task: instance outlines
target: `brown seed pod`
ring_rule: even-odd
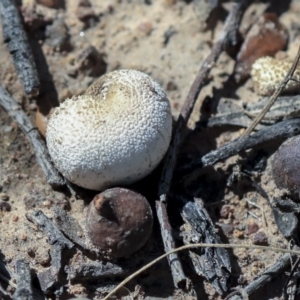
[[[283,188],[289,190],[290,193],[297,196],[299,195],[300,183],[300,153],[299,149],[300,145],[300,136],[296,136],[289,139],[283,143],[275,154],[272,163],[272,171],[274,180],[276,184],[279,188]]]
[[[139,194],[130,190],[122,188],[111,188],[95,196],[89,206],[86,218],[86,226],[88,234],[93,244],[99,248],[103,253],[111,257],[124,257],[132,254],[141,248],[145,244],[148,239],[152,229],[153,219],[151,208],[146,198]]]
[[[246,79],[249,75],[252,65],[255,61],[261,57],[268,56],[274,56],[279,50],[284,50],[287,44],[288,38],[288,32],[286,28],[280,23],[276,14],[272,13],[265,13],[259,20],[257,23],[255,23],[248,33],[237,57],[237,63],[235,69],[236,77],[237,81]]]

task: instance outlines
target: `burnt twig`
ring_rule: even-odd
[[[65,271],[68,275],[67,279],[74,281],[87,281],[96,280],[115,277],[123,277],[129,273],[119,266],[109,262],[104,263],[102,262],[97,263],[88,263],[77,265],[71,265],[65,267]]]
[[[169,148],[165,158],[158,188],[159,198],[160,204],[156,206],[162,210],[156,213],[166,212],[164,218],[159,218],[162,235],[165,249],[171,250],[170,246],[173,247],[175,246],[165,206],[175,166],[177,152],[181,139],[182,132],[185,128],[199,94],[206,81],[207,76],[227,44],[231,42],[235,43],[235,34],[237,31],[243,14],[249,3],[249,0],[243,0],[239,1],[236,1],[225,23],[222,31],[218,40],[214,45],[211,52],[202,65],[191,87],[186,100],[181,110]],[[177,284],[177,280],[184,276],[178,254],[174,253],[173,259],[167,258],[173,274],[177,274],[177,278],[173,277],[176,286]],[[177,261],[176,265],[172,262]]]
[[[264,128],[250,136],[244,138],[240,138],[228,143],[221,147],[217,149],[210,152],[199,159],[193,161],[187,165],[181,168],[179,171],[188,172],[199,168],[213,165],[217,162],[224,159],[228,158],[239,153],[244,150],[259,146],[265,143],[281,139],[286,139],[300,133],[300,118],[294,118],[296,119],[291,119],[280,122],[268,127]]]
[[[14,0],[0,0],[0,11],[2,23],[3,31],[4,42],[7,43],[8,48],[13,58],[14,63],[16,68],[24,87],[26,93],[31,96],[37,96],[39,93],[39,89],[40,83],[35,63],[31,49],[29,45],[27,36],[25,31],[23,25],[18,9],[15,4]]]
[[[227,250],[224,248],[199,248],[188,251],[197,274],[205,277],[213,286],[220,295],[222,295],[228,291],[228,286],[227,288],[228,281],[231,271],[231,264]],[[213,224],[201,200],[197,199],[194,203],[190,201],[185,204],[181,214],[186,223],[184,227],[184,244],[202,243],[221,243],[219,236],[217,235]]]
[[[175,249],[175,243],[172,234],[172,229],[170,225],[165,205],[160,201],[156,201],[156,208],[158,219],[160,224],[162,237],[164,242],[164,247],[165,253]],[[178,288],[183,288],[187,286],[187,279],[182,269],[182,266],[179,257],[176,252],[168,256],[168,259],[172,274],[174,285]]]
[[[17,123],[20,128],[30,141],[34,149],[37,160],[38,163],[44,172],[47,182],[52,186],[56,188],[63,186],[65,182],[53,165],[51,163],[49,154],[44,142],[36,128],[32,124],[29,118],[22,109],[20,105],[16,102],[2,86],[0,86],[0,104]]]
[[[81,227],[75,219],[66,213],[66,211],[58,207],[55,207],[51,210],[53,210],[53,218],[57,226],[62,233],[66,236],[74,243],[78,245],[84,249],[90,251],[89,247],[87,247],[85,242],[83,229]]]
[[[43,272],[38,273],[39,282],[44,293],[49,293],[56,282],[59,282],[58,276],[62,268],[62,253],[65,248],[70,249],[74,248],[74,244],[66,238],[52,222],[48,218],[42,211],[38,210],[31,214],[27,213],[26,215],[27,219],[37,225],[40,230],[47,236],[49,244],[51,245],[50,251],[51,259],[51,268]]]
[[[28,212],[26,215],[27,219],[37,225],[40,230],[47,236],[49,244],[52,245],[57,244],[62,245],[64,249],[65,248],[72,249],[74,245],[71,241],[67,239],[45,214],[40,210],[37,210],[30,214]]]
[[[21,260],[17,260],[15,266],[16,272],[17,288],[14,294],[12,299],[15,300],[34,300],[33,293],[31,282],[31,277],[29,264],[23,259],[19,259]]]
[[[287,268],[290,264],[290,259],[291,255],[290,254],[286,254],[280,258],[274,265],[270,267],[262,274],[245,288],[244,289],[248,296],[250,296],[262,288],[273,279],[277,277],[287,269]],[[230,296],[225,299],[229,300],[241,300],[242,298],[237,295],[233,295],[235,296]]]

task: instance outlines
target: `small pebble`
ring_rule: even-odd
[[[256,245],[267,246],[268,244],[268,239],[266,235],[263,231],[259,231],[251,235],[251,239],[253,244]]]
[[[14,215],[12,218],[13,223],[14,222],[18,222],[19,218],[17,215]]]
[[[11,205],[7,202],[0,202],[0,211],[4,211],[7,212],[11,211]]]
[[[44,200],[46,201],[43,201],[43,206],[49,209],[52,205],[52,201],[48,200]]]
[[[229,218],[233,211],[233,207],[229,205],[223,205],[220,211],[220,216],[225,219]]]
[[[152,23],[148,21],[144,22],[143,22],[139,24],[138,29],[147,35],[148,35],[152,32],[153,28]]]
[[[9,201],[9,196],[5,193],[0,193],[0,200],[5,201]]]
[[[21,234],[20,237],[21,240],[26,241],[27,239],[27,235],[25,234]]]
[[[78,6],[75,13],[78,19],[83,22],[86,23],[87,27],[92,27],[93,24],[96,23],[97,19],[97,17],[93,8],[89,0],[80,0],[78,4]]]
[[[36,249],[34,247],[31,247],[27,248],[27,253],[30,257],[34,258],[32,257],[36,257],[35,256]]]
[[[173,91],[178,89],[178,86],[173,81],[169,81],[167,84],[166,89],[169,91]]]
[[[233,233],[234,228],[232,224],[225,224],[219,223],[218,225],[221,227],[225,235],[228,236]]]
[[[244,237],[244,232],[237,229],[235,229],[234,232],[234,237],[239,239],[243,239]]]
[[[256,233],[259,229],[259,225],[255,222],[250,222],[247,226],[247,234],[252,235],[250,234]]]

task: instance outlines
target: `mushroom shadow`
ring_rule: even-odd
[[[39,107],[41,113],[46,116],[53,107],[59,106],[58,95],[56,87],[55,87],[52,75],[50,72],[49,67],[47,61],[40,44],[39,45],[38,41],[33,38],[29,40],[31,47],[35,60],[36,66],[40,81],[40,93],[37,99],[37,103]]]

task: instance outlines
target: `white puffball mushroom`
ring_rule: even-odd
[[[154,170],[164,156],[170,143],[172,128],[172,119],[169,102],[165,93],[158,83],[144,73],[134,70],[118,70],[102,76],[88,88],[85,94],[67,99],[58,107],[54,109],[47,126],[46,139],[50,155],[57,169],[71,182],[85,188],[99,191],[111,187],[124,184],[130,184],[141,179]]]

